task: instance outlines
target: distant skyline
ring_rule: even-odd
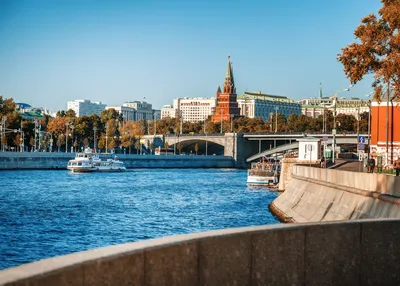
[[[337,90],[349,87],[349,80],[345,78],[342,65],[335,60],[342,48],[354,41],[353,32],[365,15],[377,12],[381,5],[380,0],[353,0],[319,1],[315,0],[261,1],[254,0],[208,1],[149,0],[143,1],[42,0],[38,1],[2,0],[0,6],[0,95],[38,107],[44,107],[55,111],[67,108],[67,101],[78,99],[87,99],[111,105],[120,105],[126,101],[140,100],[144,98],[157,109],[179,97],[213,97],[219,85],[223,85],[228,58],[231,54],[238,96],[246,91],[260,91],[264,93],[286,96],[295,100],[311,97],[318,97],[319,87],[322,82],[323,96],[331,96]],[[348,92],[342,93],[340,97],[361,97],[371,91],[372,76],[368,76]]]

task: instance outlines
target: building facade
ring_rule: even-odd
[[[153,120],[153,113],[152,104],[150,104],[144,101],[132,101],[130,102],[125,102],[123,105],[123,106],[130,107],[136,110],[136,116],[135,120],[137,121],[142,120]]]
[[[136,111],[134,108],[126,106],[107,106],[106,108],[107,110],[112,109],[116,110],[119,114],[121,114],[124,121],[135,121],[136,119]]]
[[[178,118],[182,117],[182,120],[194,123],[203,121],[207,119],[211,115],[215,113],[216,103],[216,98],[177,98],[173,100],[173,105],[164,105],[161,110],[161,119],[172,118]]]
[[[84,116],[89,116],[95,114],[99,116],[102,111],[106,109],[106,105],[101,103],[102,102],[92,102],[89,100],[84,100],[78,99],[80,100],[68,101],[67,104],[67,110],[71,109],[74,110],[77,117]]]
[[[232,65],[230,60],[230,56],[228,56],[228,64],[224,84],[222,92],[219,86],[216,93],[217,106],[214,114],[212,117],[212,121],[214,122],[225,121],[230,121],[233,117],[240,116],[240,110],[238,106],[236,90],[233,73]]]
[[[172,105],[164,105],[161,109],[161,119],[174,118],[178,117],[178,110]]]
[[[182,120],[194,123],[197,122],[205,121],[209,115],[211,115],[215,112],[216,104],[216,98],[179,98],[174,100],[174,107],[177,107],[178,113],[182,118]]]
[[[319,115],[323,115],[324,111],[331,110],[333,113],[334,105],[333,98],[327,97],[321,97],[319,98],[315,98],[303,99],[297,102],[301,104],[302,114],[311,117],[315,118],[319,116]],[[365,112],[369,112],[369,100],[362,100],[358,98],[344,99],[346,98],[337,99],[336,108],[336,113],[341,114],[352,115],[358,118],[359,114]]]
[[[157,110],[153,109],[152,112],[153,110],[153,120],[160,120],[161,118],[161,110]]]
[[[286,97],[282,96],[263,94],[259,91],[260,92],[245,92],[243,95],[239,96],[237,101],[240,109],[240,115],[250,118],[254,118],[259,117],[266,121],[271,114],[276,113],[283,114],[287,118],[290,114],[294,114],[299,115],[302,111],[301,105]]]
[[[395,98],[394,94],[389,95],[389,96],[389,102],[386,94],[382,97],[380,102],[374,100],[371,104],[371,136],[370,153],[373,158],[377,159],[379,155],[382,159],[382,165],[392,165],[394,161],[400,158],[400,100]]]

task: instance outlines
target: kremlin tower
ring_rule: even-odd
[[[235,117],[240,116],[240,108],[238,107],[236,91],[233,74],[232,65],[230,61],[230,56],[228,56],[228,63],[226,75],[224,84],[223,89],[223,93],[219,86],[216,93],[217,101],[216,113],[212,117],[212,121],[215,122],[223,121],[227,121],[231,120],[231,116]]]

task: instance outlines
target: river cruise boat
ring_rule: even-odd
[[[118,160],[117,155],[112,159],[102,160],[98,157],[100,156],[88,147],[84,152],[76,154],[75,159],[69,161],[67,167],[70,170],[75,173],[94,172],[122,172],[126,170],[124,163]]]
[[[276,185],[279,181],[280,171],[280,167],[279,163],[274,163],[266,161],[260,161],[262,162],[252,163],[251,167],[248,171],[247,184],[253,186],[269,186]]]

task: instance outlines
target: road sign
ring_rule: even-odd
[[[328,136],[323,136],[323,141],[328,141]]]
[[[359,143],[357,146],[357,150],[364,150],[365,146],[363,143]]]
[[[363,161],[364,156],[363,152],[359,152],[361,153],[358,153],[359,161]]]
[[[365,144],[365,136],[358,136],[358,143],[361,144]]]

